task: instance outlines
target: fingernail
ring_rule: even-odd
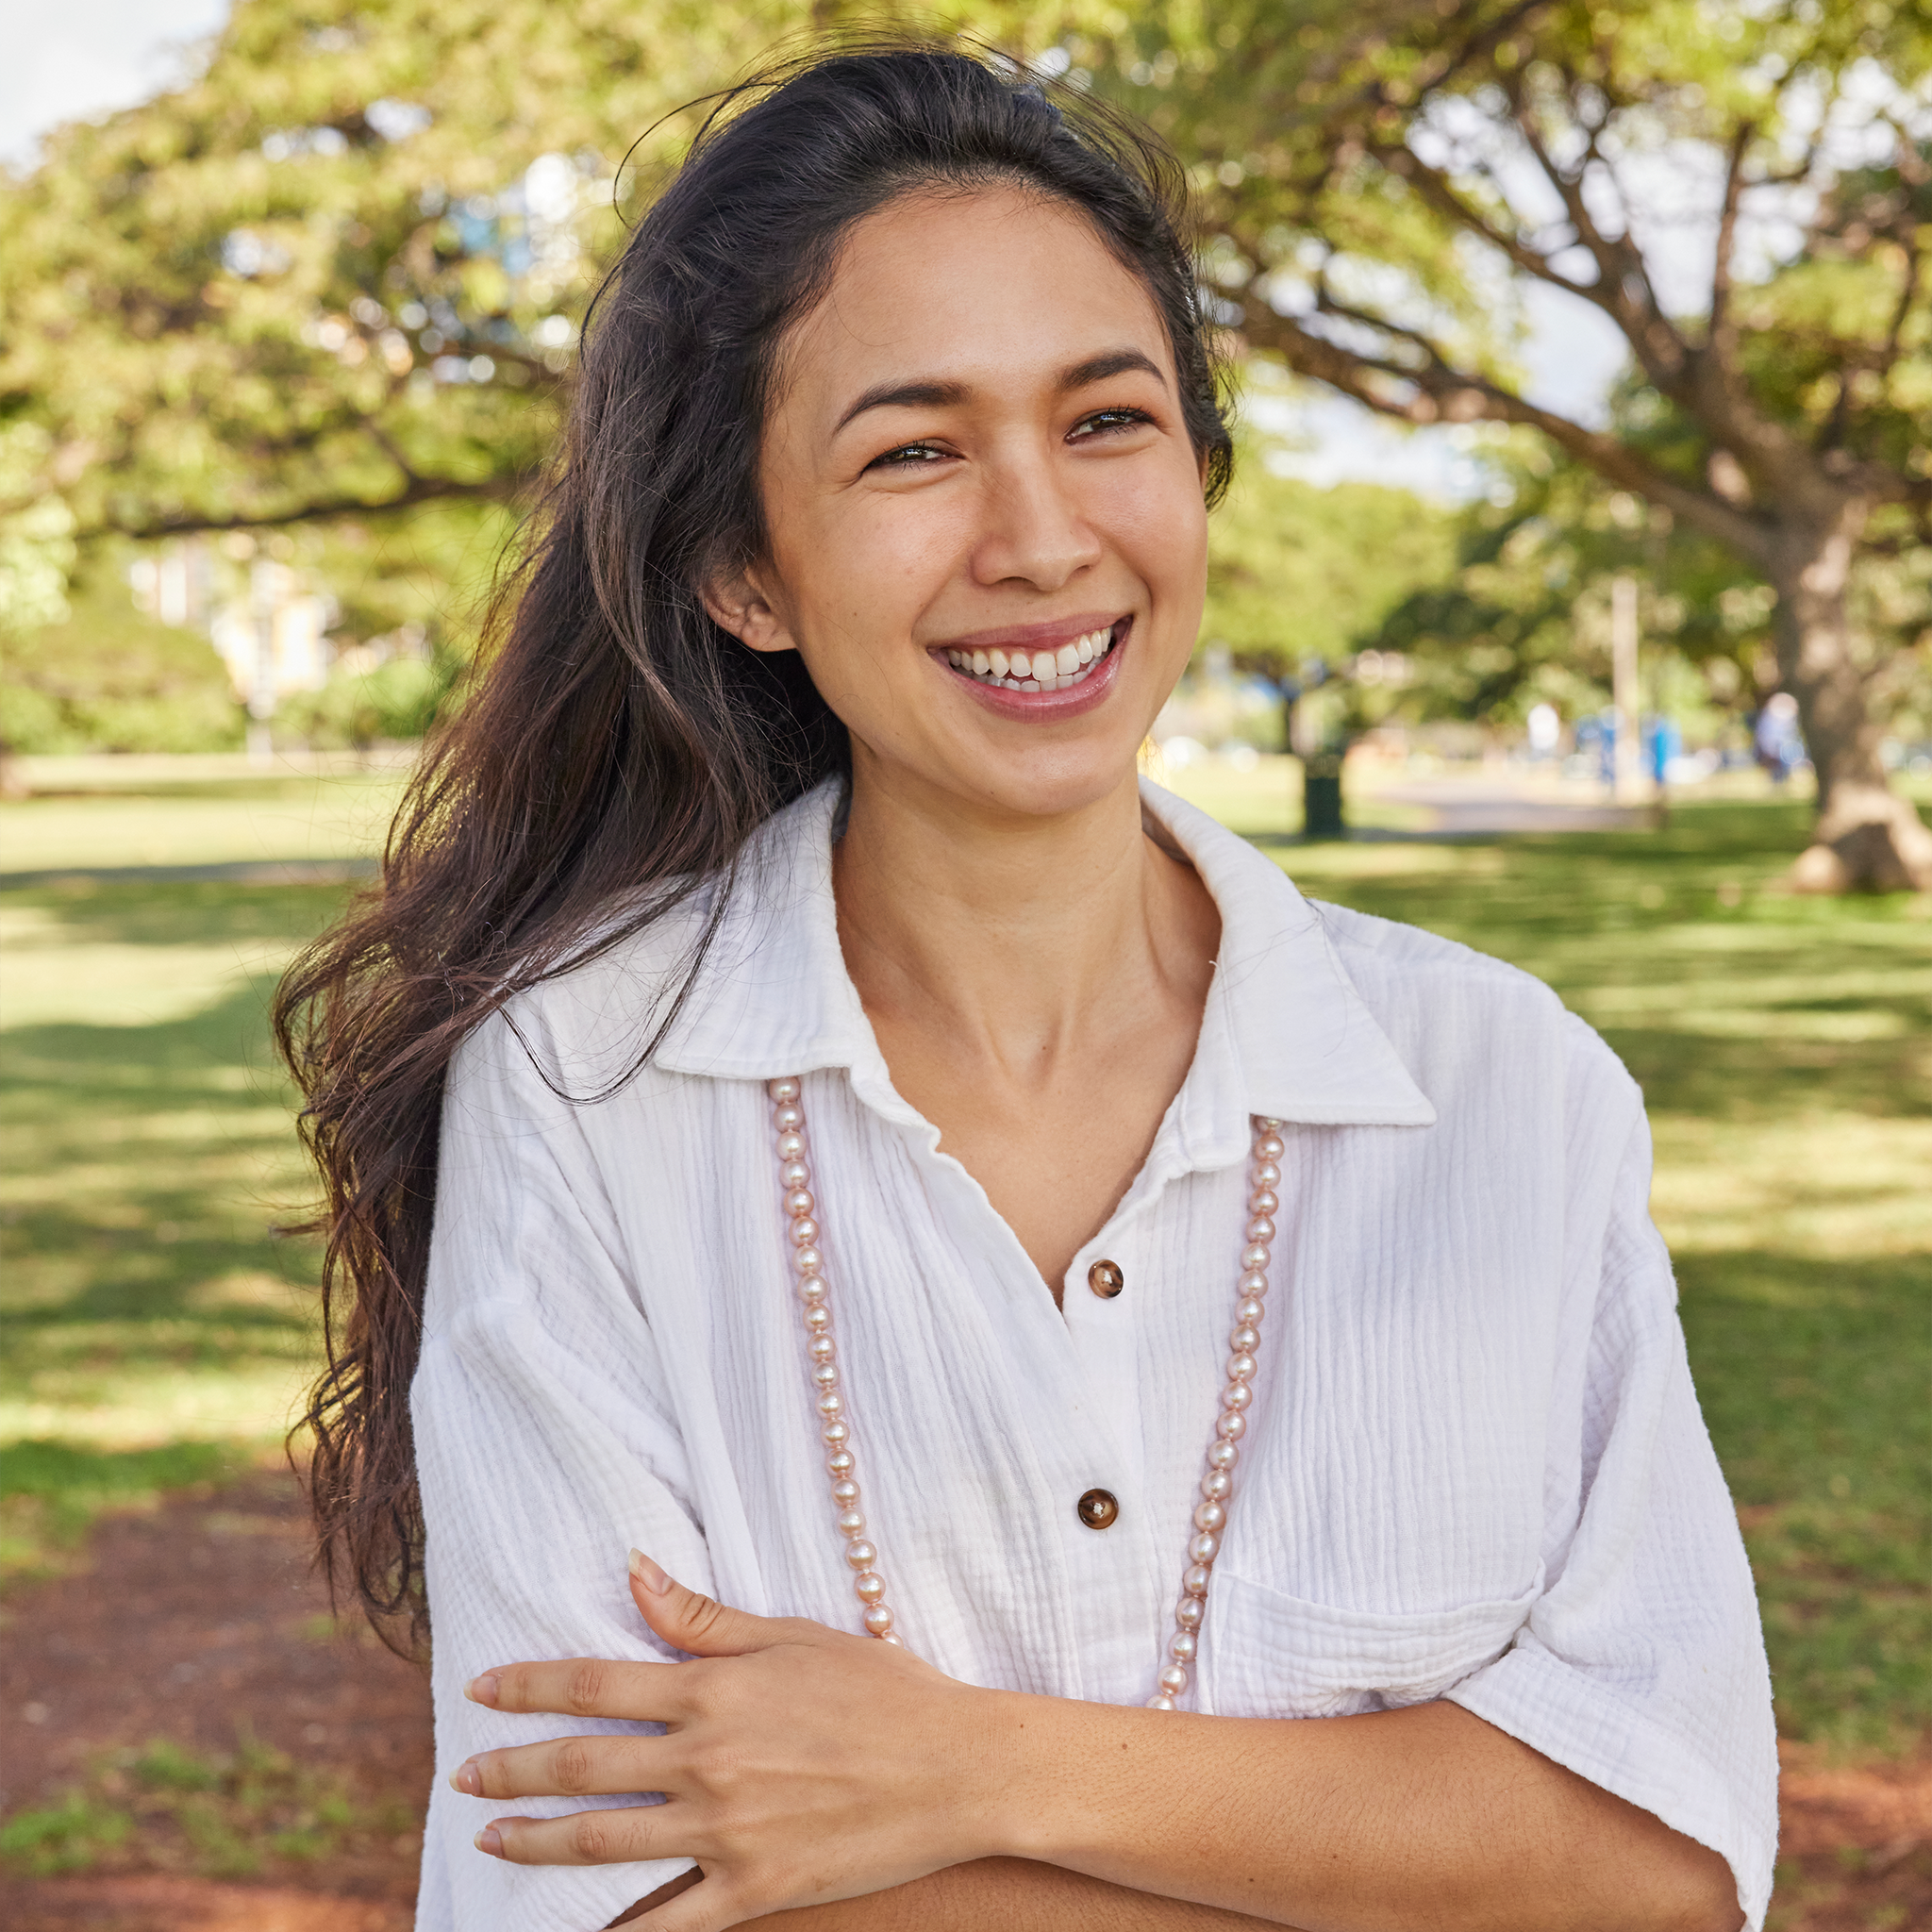
[[[634,1547],[629,1553],[629,1572],[646,1591],[653,1594],[662,1594],[668,1587],[670,1581],[662,1569]]]
[[[492,1707],[496,1705],[500,1689],[498,1677],[491,1672],[474,1678],[465,1688],[465,1695],[470,1700]]]
[[[499,1857],[504,1854],[500,1835],[494,1825],[482,1827],[476,1834],[474,1840],[475,1848],[489,1856]]]
[[[480,1771],[475,1760],[467,1760],[450,1774],[449,1783],[452,1788],[460,1792],[470,1795],[481,1795]]]

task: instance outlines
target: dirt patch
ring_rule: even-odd
[[[150,1512],[106,1518],[92,1533],[86,1568],[9,1597],[0,1649],[0,1727],[6,1732],[0,1817],[73,1813],[68,1838],[49,1837],[45,1855],[88,1867],[36,1878],[17,1865],[5,1882],[7,1932],[408,1932],[432,1753],[426,1677],[353,1626],[338,1630],[308,1561],[306,1510],[291,1477],[271,1472],[214,1493],[176,1495]],[[1790,1744],[1783,1749],[1783,1853],[1768,1932],[1871,1932],[1932,1925],[1932,1760],[1840,1765]]]
[[[11,1822],[8,1926],[66,1924],[153,1932],[227,1925],[222,1878],[261,1928],[319,1926],[317,1904],[346,1932],[406,1924],[420,1859],[420,1821],[433,1765],[427,1677],[347,1620],[339,1627],[309,1561],[306,1505],[287,1473],[271,1471],[215,1492],[175,1495],[151,1511],[106,1518],[93,1530],[83,1569],[8,1596],[0,1660],[0,1720],[8,1740],[0,1782],[0,1813]],[[288,1916],[307,1894],[308,1918]]]

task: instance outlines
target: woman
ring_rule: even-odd
[[[1308,903],[1248,845],[1135,775],[1136,754],[1196,640],[1210,503],[1230,465],[1170,162],[1121,125],[958,52],[851,52],[741,92],[637,229],[589,333],[562,475],[503,649],[417,787],[376,900],[292,977],[284,1008],[356,1307],[315,1415],[325,1544],[384,1610],[411,1600],[420,1494],[441,1770],[426,1843],[419,1927],[1731,1927],[1762,1920],[1775,1824],[1768,1687],[1743,1552],[1687,1376],[1667,1258],[1646,1218],[1648,1144],[1639,1094],[1608,1052],[1535,981],[1423,933]]]

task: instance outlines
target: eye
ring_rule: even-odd
[[[865,467],[869,470],[905,468],[923,466],[945,459],[950,453],[929,443],[914,442],[889,451],[874,458]]]
[[[1115,434],[1152,424],[1154,419],[1145,411],[1133,408],[1111,408],[1093,412],[1080,421],[1071,434],[1072,440],[1091,440],[1094,436]]]

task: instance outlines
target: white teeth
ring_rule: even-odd
[[[1008,690],[1049,692],[1080,684],[1108,654],[1113,641],[1111,626],[1083,636],[1055,650],[974,650],[948,648],[946,654],[949,664],[978,680]]]

